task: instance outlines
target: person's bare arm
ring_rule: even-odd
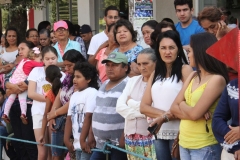
[[[99,51],[104,48],[108,46],[108,41],[105,42],[101,45],[99,47],[94,55],[89,55],[88,62],[93,65],[96,66],[97,62],[97,60],[95,59]]]
[[[86,140],[89,133],[90,127],[91,127],[92,117],[92,113],[86,113],[83,124],[81,133],[80,137],[80,141],[81,149],[86,152],[89,153],[91,153],[91,149],[87,141]]]
[[[34,100],[41,102],[46,102],[44,95],[38,94],[36,91],[37,83],[33,81],[30,80],[28,86],[28,97]]]
[[[66,103],[66,104],[61,107],[54,110],[50,110],[52,111],[47,114],[48,121],[57,117],[58,116],[66,114],[68,112],[69,102]]]
[[[46,98],[46,105],[43,117],[42,124],[42,128],[41,133],[42,131],[40,138],[39,137],[38,141],[43,144],[45,143],[44,138],[45,140],[44,136],[45,138],[45,132],[48,120],[47,122],[47,114],[51,109],[52,103],[49,98]]]
[[[207,113],[209,109],[212,105],[220,96],[222,92],[226,85],[226,81],[225,80],[222,76],[218,75],[213,75],[213,76],[209,81],[203,93],[198,101],[194,107],[189,106],[185,101],[182,101],[179,105],[179,106],[182,111],[183,112],[190,117],[190,120],[197,120],[203,117],[205,113]]]
[[[72,131],[72,125],[71,116],[67,116],[66,121],[64,132],[64,143],[68,149],[70,153],[71,152],[72,152],[74,151],[74,147],[71,141],[70,140],[71,135]]]
[[[165,112],[156,108],[152,107],[152,99],[151,90],[152,84],[154,73],[155,72],[153,72],[150,77],[148,81],[146,89],[142,98],[142,100],[140,106],[140,112],[145,115],[152,118],[156,118],[162,116]]]

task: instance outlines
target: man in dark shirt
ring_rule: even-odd
[[[82,25],[80,30],[80,34],[85,44],[86,50],[87,52],[89,47],[89,46],[92,36],[93,38],[92,30],[90,26],[86,24]]]

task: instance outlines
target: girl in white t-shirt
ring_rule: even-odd
[[[45,109],[46,101],[45,97],[47,92],[51,89],[51,84],[44,78],[46,77],[45,70],[49,65],[56,65],[57,61],[58,55],[55,49],[51,46],[47,46],[42,50],[42,54],[43,62],[45,66],[43,67],[35,67],[31,72],[28,78],[29,83],[28,88],[28,94],[29,98],[33,99],[32,109],[31,110],[32,112],[33,126],[35,137],[37,141],[41,135],[42,126],[42,122]],[[39,145],[37,145],[38,149],[38,158],[39,160],[43,160],[48,159],[47,155],[47,147]],[[49,136],[45,136],[45,142],[49,142],[48,137]],[[66,74],[62,73],[63,74],[62,78],[64,78]]]
[[[96,104],[96,100],[98,85],[98,77],[96,68],[90,64],[86,62],[76,63],[74,69],[74,77],[73,82],[76,92],[73,93],[70,100],[65,128],[64,141],[65,145],[66,145],[70,152],[76,150],[76,158],[77,160],[86,159],[90,159],[91,154],[90,153],[90,143],[87,139],[92,120],[92,114],[95,108]],[[74,140],[73,144],[69,140],[71,136],[71,132],[73,134]],[[82,151],[77,150],[77,149],[81,149]]]

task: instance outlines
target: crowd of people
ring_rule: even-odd
[[[179,22],[175,24],[171,19],[166,17],[160,22],[149,20],[142,25],[141,29],[144,40],[150,48],[144,48],[137,43],[138,36],[131,22],[120,17],[118,7],[109,5],[105,10],[104,19],[107,25],[103,31],[93,36],[91,27],[85,24],[80,27],[67,20],[59,20],[52,25],[47,21],[40,22],[37,29],[33,28],[27,30],[25,40],[21,42],[17,28],[9,27],[1,37],[0,58],[0,107],[0,132],[2,136],[7,136],[29,141],[36,141],[38,145],[16,141],[8,141],[1,139],[1,149],[4,148],[8,157],[12,160],[61,160],[65,159],[78,160],[106,160],[106,153],[90,150],[95,148],[104,149],[106,142],[154,160],[214,160],[240,160],[240,139],[238,102],[239,96],[237,78],[238,72],[217,59],[207,54],[206,50],[233,29],[229,26],[222,10],[213,6],[206,7],[198,13],[197,19],[193,19],[193,0],[175,0],[174,5]],[[113,148],[107,148],[111,152],[108,159],[117,160],[141,160],[139,158]],[[69,150],[53,147],[47,147],[43,144],[50,144],[60,146],[66,146]],[[173,149],[179,149],[180,157],[173,154]],[[175,141],[179,140],[177,148],[173,148]]]

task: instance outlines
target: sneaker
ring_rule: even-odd
[[[21,114],[20,118],[21,118],[23,124],[28,124],[27,118],[25,114]]]
[[[2,116],[2,120],[3,119],[5,123],[10,123],[10,120],[6,114],[3,114]]]

